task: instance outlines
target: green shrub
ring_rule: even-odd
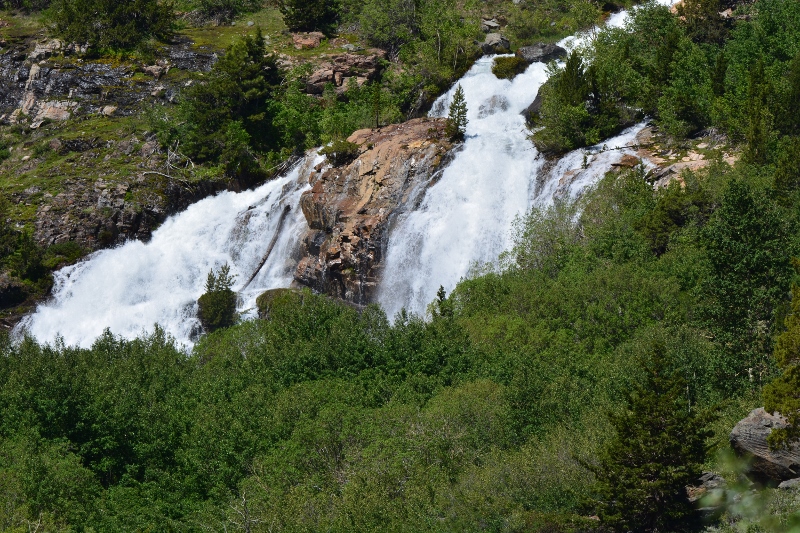
[[[151,38],[165,40],[171,35],[174,19],[173,7],[169,1],[151,0],[130,0],[122,2],[117,0],[58,0],[54,13],[56,31],[66,40],[71,42],[86,43],[94,47],[118,49],[132,49]]]
[[[54,270],[75,262],[87,253],[78,243],[71,241],[50,245],[45,251],[42,263],[44,267],[50,270]]]
[[[496,57],[493,64],[492,71],[495,76],[500,79],[512,79],[517,75],[523,73],[527,67],[527,63],[522,58],[515,56],[511,57]]]
[[[328,161],[335,166],[342,166],[349,163],[357,157],[359,153],[359,145],[345,140],[337,140],[329,145],[324,147],[319,153],[326,156]]]
[[[209,272],[205,287],[206,291],[198,300],[198,316],[204,329],[208,332],[212,332],[218,329],[232,326],[237,320],[236,306],[237,302],[237,295],[232,289],[235,277],[230,275],[230,267],[225,263],[216,273],[212,270]]]
[[[196,0],[193,3],[196,7],[205,17],[223,20],[231,20],[240,14],[248,12],[256,11],[264,5],[264,0]]]
[[[293,31],[330,31],[337,20],[339,15],[339,6],[337,0],[278,0],[278,6],[284,17],[285,24]]]

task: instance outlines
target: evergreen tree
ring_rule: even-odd
[[[236,309],[237,297],[232,288],[235,276],[230,275],[230,267],[225,263],[216,274],[211,270],[208,275],[205,287],[206,291],[198,300],[199,311],[198,316],[204,329],[208,332],[212,332],[218,329],[231,326],[235,323],[237,318]]]
[[[276,107],[273,97],[282,79],[275,56],[266,50],[260,28],[254,37],[247,36],[235,42],[226,50],[226,54],[215,64],[206,83],[199,83],[184,91],[179,107],[180,129],[173,134],[180,138],[183,149],[188,156],[199,162],[219,162],[224,164],[229,174],[241,177],[260,177],[260,172],[252,151],[263,153],[280,148],[280,139],[272,123]]]
[[[614,531],[634,531],[639,532],[683,530],[690,524],[693,512],[685,487],[695,481],[700,474],[707,449],[705,441],[710,434],[706,429],[709,417],[692,408],[687,397],[687,384],[682,377],[670,369],[663,344],[655,344],[652,358],[644,367],[646,377],[628,396],[626,410],[610,417],[616,434],[600,458],[600,465],[586,465],[595,474],[600,498],[599,513],[602,522]]]
[[[787,417],[790,426],[783,429],[775,429],[770,433],[769,440],[771,446],[782,446],[800,439],[800,286],[795,282],[791,289],[792,294],[791,311],[785,320],[786,330],[777,339],[774,352],[775,361],[783,373],[764,388],[763,394],[766,410],[771,413],[776,411]],[[794,258],[792,262],[796,271],[800,274],[800,259]]]
[[[767,101],[770,89],[765,73],[763,62],[759,60],[751,70],[749,78],[747,112],[748,122],[745,134],[746,142],[744,158],[747,162],[755,164],[763,164],[767,163],[769,130]]]
[[[450,105],[445,132],[452,141],[463,141],[466,133],[466,127],[468,123],[466,101],[463,89],[460,84],[457,87]]]
[[[283,15],[285,24],[293,31],[329,31],[338,18],[339,10],[339,5],[337,0],[279,0],[279,9]]]
[[[171,3],[157,0],[129,0],[121,2],[117,0],[59,0],[55,10],[56,31],[68,41],[73,41],[103,48],[133,48],[150,38],[166,39],[171,34],[174,20],[174,11]]]

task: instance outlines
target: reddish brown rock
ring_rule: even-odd
[[[349,164],[337,167],[324,163],[311,172],[309,178],[312,189],[303,194],[300,205],[310,228],[303,239],[303,255],[294,274],[296,283],[355,304],[364,305],[374,300],[376,284],[379,278],[391,223],[401,213],[419,203],[439,171],[449,161],[453,146],[444,138],[444,120],[422,118],[380,129],[356,131],[348,140],[360,146],[360,155]]]
[[[355,78],[356,82],[359,86],[368,80],[374,79],[379,73],[382,67],[381,60],[385,58],[385,52],[380,50],[371,50],[369,55],[361,55],[348,53],[335,56],[330,60],[318,65],[316,69],[306,80],[306,92],[310,94],[322,94],[326,84],[333,83],[340,92],[346,90],[351,78]]]
[[[317,32],[310,32],[308,33],[293,33],[292,35],[294,47],[299,50],[306,49],[311,49],[319,47],[324,36],[324,34]]]

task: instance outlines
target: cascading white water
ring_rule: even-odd
[[[154,232],[150,243],[132,241],[116,248],[97,252],[85,261],[56,272],[52,301],[39,307],[17,327],[17,332],[26,331],[41,341],[52,341],[59,334],[67,345],[89,346],[107,327],[116,335],[131,338],[153,329],[155,323],[184,344],[190,347],[200,328],[196,315],[196,301],[203,292],[208,271],[227,262],[236,278],[234,290],[241,288],[259,265],[277,229],[286,205],[290,209],[269,259],[246,290],[240,293],[240,308],[251,309],[257,296],[269,288],[286,287],[291,283],[296,260],[293,256],[300,237],[308,227],[299,205],[300,194],[309,187],[300,170],[316,163],[312,155],[286,175],[253,190],[240,193],[224,192],[194,204],[185,211],[169,219]]]
[[[405,215],[395,226],[389,238],[387,255],[378,300],[390,317],[401,309],[423,315],[441,285],[448,293],[473,266],[495,261],[501,252],[509,248],[513,219],[537,205],[546,205],[563,196],[575,197],[600,179],[622,155],[634,151],[623,147],[631,145],[643,125],[633,127],[600,145],[568,154],[544,177],[544,163],[528,138],[529,134],[521,112],[530,104],[547,77],[546,64],[535,63],[511,81],[498,79],[490,72],[494,57],[484,57],[478,61],[452,89],[435,103],[431,115],[445,116],[456,86],[461,85],[465,93],[469,122],[463,147],[435,185],[429,189],[419,209]],[[583,45],[594,35],[593,31],[561,40],[559,44],[569,50]],[[606,25],[622,26],[628,13],[620,12],[610,17]],[[671,5],[675,0],[659,0],[663,5]]]
[[[289,286],[296,263],[295,251],[307,226],[299,206],[300,195],[310,186],[300,176],[320,159],[312,155],[287,175],[251,191],[236,194],[229,191],[201,201],[168,220],[154,233],[149,243],[131,242],[116,248],[95,253],[86,260],[57,272],[52,299],[23,320],[14,332],[27,332],[45,343],[61,336],[67,345],[89,346],[107,327],[115,334],[131,339],[159,325],[180,342],[190,347],[200,329],[196,314],[196,300],[203,292],[208,271],[228,262],[240,288],[257,267],[279,227],[285,207],[291,208],[266,264],[246,290],[240,294],[240,309],[253,309],[255,298],[266,289]],[[402,308],[422,315],[441,284],[449,292],[474,264],[493,261],[510,245],[510,228],[515,217],[536,205],[545,205],[564,195],[575,196],[598,180],[626,150],[602,150],[599,146],[566,155],[545,175],[543,162],[530,142],[521,112],[529,104],[546,78],[546,65],[534,64],[511,82],[497,79],[491,72],[492,56],[479,60],[459,82],[465,90],[469,111],[468,139],[439,181],[426,192],[422,206],[399,220],[390,237],[379,300],[390,316]],[[641,125],[603,143],[609,148],[624,147],[632,143]],[[568,50],[580,45],[589,37],[586,33],[560,42]],[[438,100],[433,114],[445,114],[452,91]],[[625,12],[610,17],[606,24],[619,26],[624,22]],[[675,0],[658,0],[663,4],[671,5]]]

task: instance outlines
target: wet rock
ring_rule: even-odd
[[[483,53],[487,55],[492,54],[499,54],[508,53],[510,49],[510,42],[501,33],[488,33],[485,39],[481,46]]]
[[[303,194],[300,204],[309,229],[303,239],[302,257],[296,269],[294,278],[296,283],[354,304],[363,305],[373,301],[382,266],[390,225],[397,216],[420,201],[425,191],[451,156],[453,146],[446,140],[443,132],[445,121],[422,118],[375,130],[359,130],[347,140],[361,146],[359,156],[349,164],[337,167],[324,164],[309,172],[310,190]]]
[[[611,166],[616,168],[629,169],[634,168],[642,164],[642,160],[630,154],[626,154],[617,162],[612,164]]]
[[[735,426],[730,435],[731,445],[738,455],[748,458],[749,462],[746,474],[752,481],[763,484],[772,485],[777,485],[781,482],[800,477],[800,443],[795,443],[787,449],[771,450],[766,440],[774,428],[783,428],[787,426],[786,419],[779,415],[768,414],[762,407],[754,410],[744,419]]]
[[[521,113],[525,118],[528,123],[534,122],[538,116],[542,106],[543,101],[540,90],[532,103]]]
[[[555,44],[549,43],[538,43],[533,45],[521,47],[515,52],[516,56],[529,63],[538,62],[548,62],[566,57],[567,51],[563,48]]]
[[[479,106],[478,118],[485,118],[498,112],[499,111],[504,111],[508,110],[510,103],[506,97],[501,95],[493,95],[491,98]]]

